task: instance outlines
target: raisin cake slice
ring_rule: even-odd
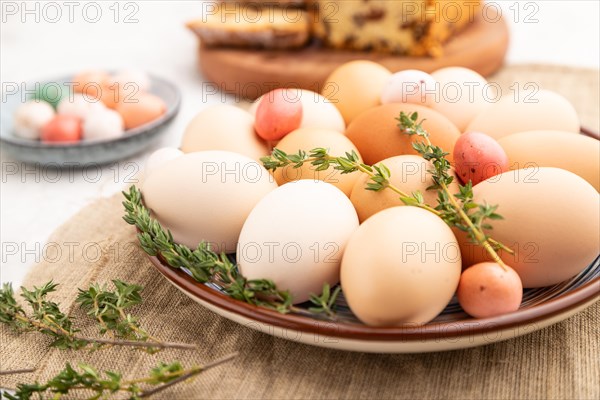
[[[308,17],[306,11],[287,7],[256,7],[235,2],[237,3],[217,4],[200,18],[192,21],[186,25],[200,38],[202,45],[212,46],[254,47],[272,49],[289,49],[301,47],[309,40],[310,32]]]
[[[307,0],[308,9],[311,14],[311,20],[313,35],[323,41],[327,46],[335,48],[373,51],[416,56],[442,56],[442,45],[447,39],[473,21],[481,5],[481,0]]]

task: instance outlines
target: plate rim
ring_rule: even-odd
[[[326,320],[312,319],[300,315],[280,313],[274,310],[249,304],[232,298],[204,284],[198,282],[181,270],[173,268],[165,264],[156,256],[148,256],[155,268],[167,279],[178,288],[211,305],[257,322],[309,334],[316,334],[343,339],[351,339],[365,341],[420,341],[447,338],[457,338],[496,332],[526,325],[531,325],[543,320],[551,319],[597,298],[594,302],[600,300],[600,276],[564,295],[526,309],[520,309],[515,312],[495,317],[480,319],[467,319],[459,321],[437,322],[407,327],[377,327]]]

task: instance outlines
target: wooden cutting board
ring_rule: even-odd
[[[448,66],[462,66],[473,69],[486,77],[500,68],[508,48],[509,38],[508,27],[501,17],[494,23],[495,17],[485,19],[479,18],[445,45],[443,56],[438,58],[424,57],[407,57],[367,52],[333,50],[315,46],[311,46],[298,50],[258,50],[199,46],[199,67],[205,78],[217,86],[204,88],[211,91],[221,90],[248,99],[253,99],[277,87],[297,87],[320,92],[325,80],[334,69],[347,62],[362,59],[378,62],[393,72],[406,69],[417,69],[429,72]]]

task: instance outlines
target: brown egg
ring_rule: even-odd
[[[600,220],[599,195],[592,186],[579,176],[563,169],[542,167],[509,171],[482,182],[473,188],[474,198],[477,203],[486,203],[498,206],[497,212],[504,219],[491,221],[492,229],[484,232],[514,250],[514,255],[501,251],[499,254],[503,261],[518,273],[526,289],[557,284],[576,275],[589,265],[597,256],[600,250]],[[465,267],[492,259],[482,247],[470,243],[464,234],[457,234],[463,261]]]
[[[448,158],[452,162],[452,152],[456,141],[460,135],[459,131],[447,118],[435,111],[420,105],[395,103],[378,106],[363,113],[352,122],[346,131],[346,136],[356,145],[366,164],[374,164],[387,158],[405,154],[418,154],[412,147],[412,142],[423,139],[414,136],[410,137],[401,133],[396,121],[402,110],[406,113],[418,112],[419,120],[424,119],[423,126],[429,133],[431,142],[449,153]]]
[[[553,167],[565,169],[578,175],[590,183],[596,190],[600,192],[600,141],[592,138],[571,132],[549,131],[531,131],[514,134],[500,138],[498,141],[509,158],[509,166],[511,170],[520,169],[530,166],[543,167]]]
[[[446,306],[457,289],[461,271],[461,257],[456,239],[449,227],[439,218],[430,212],[414,207],[393,207],[378,213],[366,221],[352,234],[343,254],[341,269],[341,284],[347,303],[355,315],[366,324],[374,326],[383,326],[422,325],[434,319]]]
[[[347,137],[343,134],[336,131],[311,128],[304,128],[293,131],[282,139],[275,147],[289,154],[297,153],[300,149],[308,152],[313,149],[320,147],[328,149],[330,154],[334,156],[342,156],[347,152],[355,151],[359,153],[357,149]],[[305,179],[321,180],[336,186],[348,196],[349,196],[356,181],[362,173],[358,172],[347,174],[343,174],[332,167],[323,171],[316,171],[314,166],[309,163],[305,163],[301,168],[293,168],[293,166],[277,169],[274,173],[274,177],[279,185],[289,182]]]
[[[74,92],[80,93],[84,93],[87,97],[97,99],[101,98],[106,90],[110,80],[110,75],[103,71],[91,70],[82,72],[74,76],[72,80]]]
[[[342,115],[347,125],[356,117],[363,112],[371,108],[381,104],[380,99],[384,87],[391,75],[391,72],[381,65],[371,61],[359,60],[346,63],[337,68],[327,79],[322,90],[322,95],[329,99],[338,109]]]
[[[432,168],[432,164],[419,156],[413,155],[402,155],[383,160],[381,163],[385,165],[391,172],[390,183],[405,193],[410,196],[413,192],[420,191],[423,195],[425,203],[433,207],[437,206],[437,190],[426,190],[430,186],[434,184],[431,175],[428,171]],[[400,199],[400,195],[388,188],[377,192],[365,189],[367,184],[370,180],[369,176],[363,174],[357,179],[352,191],[350,198],[357,212],[361,223],[374,214],[385,209],[396,206],[403,206],[404,204]],[[456,178],[449,188],[452,193],[458,193],[458,186]]]
[[[139,93],[130,101],[125,100],[117,105],[117,109],[116,109],[123,118],[125,125],[125,129],[131,129],[150,122],[156,119],[166,112],[166,106],[163,100],[159,97],[155,95],[147,93]]]

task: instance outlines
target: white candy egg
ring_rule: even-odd
[[[381,104],[398,103],[412,103],[416,104],[429,105],[435,101],[436,80],[430,75],[422,71],[416,70],[404,70],[394,74],[389,78],[382,91],[381,100]]]
[[[90,113],[105,109],[104,104],[98,100],[79,93],[75,93],[70,96],[67,96],[61,100],[57,107],[57,112],[58,114],[74,116],[84,120]]]
[[[287,89],[290,94],[290,98],[300,100],[302,104],[302,118],[300,128],[317,128],[327,130],[332,130],[343,133],[346,127],[344,120],[341,114],[334,104],[328,99],[318,93],[307,90],[299,89]],[[258,105],[264,96],[261,96],[251,105],[248,111],[254,116]]]
[[[135,88],[140,91],[148,91],[151,86],[151,80],[149,76],[145,71],[134,69],[127,69],[116,72],[116,74],[112,76],[110,80],[112,84],[116,83],[123,88],[127,89],[124,85],[135,85]]]
[[[113,110],[102,108],[89,112],[83,122],[83,137],[85,140],[106,139],[114,139],[120,137],[124,134],[124,123],[120,114]]]
[[[470,69],[462,67],[447,67],[436,71],[431,75],[438,83],[437,97],[430,107],[447,117],[450,121],[454,123],[461,132],[465,131],[469,123],[480,113],[491,104],[485,97],[488,96],[495,97],[495,90],[492,95],[493,87],[489,86],[485,78]]]
[[[41,128],[55,116],[54,110],[49,103],[41,101],[35,101],[31,100],[20,105],[15,112],[14,117],[14,131],[17,136],[26,139],[36,140],[40,138],[40,134]]]
[[[146,162],[145,169],[146,177],[153,171],[160,167],[166,163],[183,155],[184,154],[181,150],[174,148],[169,147],[165,147],[157,150],[151,154],[148,158]]]
[[[294,303],[306,301],[311,293],[321,293],[324,282],[334,286],[339,280],[339,271],[343,252],[350,236],[358,227],[358,218],[352,204],[343,192],[332,185],[324,182],[312,180],[303,180],[283,185],[271,192],[260,201],[248,216],[240,234],[237,257],[242,274],[249,279],[272,279],[279,289],[291,291]]]

